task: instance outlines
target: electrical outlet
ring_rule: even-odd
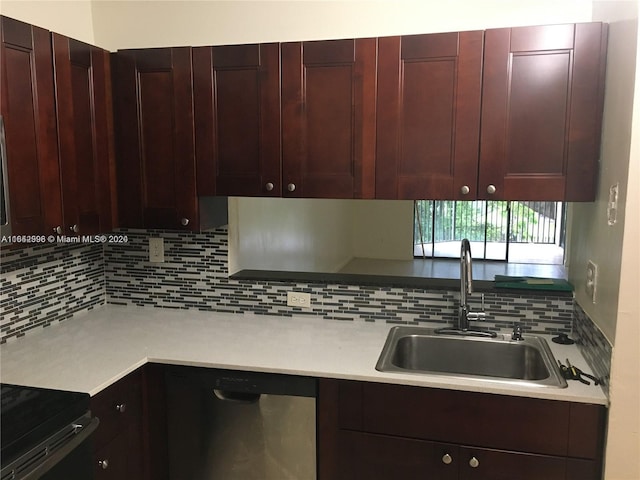
[[[304,308],[311,308],[311,299],[309,293],[299,292],[287,292],[287,304],[288,306]]]
[[[589,261],[587,266],[586,279],[585,289],[587,294],[591,299],[594,304],[596,303],[597,279],[597,266],[593,261]]]
[[[164,243],[163,238],[149,238],[149,261],[153,263],[164,263]]]

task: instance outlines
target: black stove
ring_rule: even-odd
[[[46,480],[57,478],[85,480],[91,479],[91,456],[89,440],[90,435],[97,426],[98,421],[89,415],[89,394],[29,387],[6,384],[0,384],[1,471],[0,480],[36,479],[41,478]]]

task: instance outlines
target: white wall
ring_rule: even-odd
[[[348,201],[351,205],[351,209],[353,232],[353,257],[358,258],[398,260],[413,260],[413,201],[354,200]]]
[[[0,14],[7,16],[47,29],[90,44],[95,44],[93,27],[92,6],[91,0],[58,1],[1,0],[0,5]]]
[[[317,272],[336,272],[353,257],[352,245],[353,241],[351,219],[351,209],[347,202],[338,200],[267,198],[231,198],[229,212],[229,272],[233,273],[243,269],[271,270]]]
[[[579,242],[575,256],[584,261],[589,255],[598,258],[603,268],[599,283],[604,287],[596,305],[590,304],[578,287],[577,300],[614,343],[610,396],[611,403],[609,417],[605,464],[605,480],[640,480],[640,369],[639,365],[640,339],[640,299],[638,281],[640,270],[640,255],[638,249],[640,238],[640,184],[640,84],[640,38],[638,34],[638,21],[640,4],[636,1],[594,1],[593,12],[594,20],[607,21],[610,25],[609,53],[603,146],[601,182],[599,200],[594,204],[584,205],[574,218],[574,222],[581,231],[578,235],[587,235],[586,241]],[[620,182],[620,202],[619,223],[612,227],[602,226],[606,212],[606,187],[615,180]]]
[[[185,45],[200,45],[324,39],[481,29],[493,27],[587,21],[591,20],[591,0],[363,0],[217,1],[109,1],[95,0],[93,4],[95,37],[98,45],[112,50],[124,48]]]
[[[569,280],[576,286],[576,299],[612,343],[615,339],[616,317],[622,257],[621,249],[624,230],[628,172],[636,65],[637,33],[637,2],[600,1],[594,3],[594,19],[609,22],[609,41],[600,173],[597,199],[595,203],[581,203],[573,205],[569,267]],[[607,207],[609,187],[619,182],[619,203],[618,222],[611,227],[607,222]],[[589,259],[598,265],[598,273],[596,303],[592,303],[585,292],[586,268]]]
[[[401,260],[412,260],[412,235],[413,201],[289,199],[234,198],[230,201],[229,236],[229,270],[233,273],[244,269],[335,273],[354,258]]]

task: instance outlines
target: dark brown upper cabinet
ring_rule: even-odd
[[[122,226],[136,228],[199,229],[198,204],[196,193],[192,67],[191,48],[187,47],[137,50],[122,50],[115,55],[113,83],[115,101],[117,170],[118,174],[119,218]]]
[[[6,17],[0,17],[1,53],[1,113],[4,123],[6,140],[9,217],[13,235],[39,235],[63,232],[60,178],[59,169],[51,37],[49,31]]]
[[[376,38],[287,43],[282,44],[282,180],[284,197],[339,198],[373,198],[375,193],[375,138]]]
[[[485,41],[478,199],[591,201],[595,199],[598,171],[603,103],[607,26],[600,23],[577,24],[497,29],[485,31]]]
[[[376,199],[474,199],[477,193],[478,149],[480,130],[480,117],[483,41],[483,31],[387,37],[378,38],[377,143],[376,168]]]
[[[53,42],[55,82],[60,167],[62,187],[64,229],[67,236],[76,233],[87,235],[110,231],[115,224],[113,203],[116,198],[112,188],[115,184],[110,62],[109,53],[99,48],[53,33]]]
[[[199,195],[279,196],[282,192],[281,167],[280,94],[280,48],[278,43],[206,47],[193,48],[194,103],[197,174],[197,189]]]

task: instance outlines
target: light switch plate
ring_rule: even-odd
[[[591,299],[592,303],[596,304],[597,280],[597,266],[593,261],[589,261],[587,266],[586,279],[585,289],[587,294]]]
[[[607,207],[607,217],[608,225],[611,226],[615,225],[617,221],[618,198],[619,188],[619,184],[617,183],[610,187],[608,200]]]

